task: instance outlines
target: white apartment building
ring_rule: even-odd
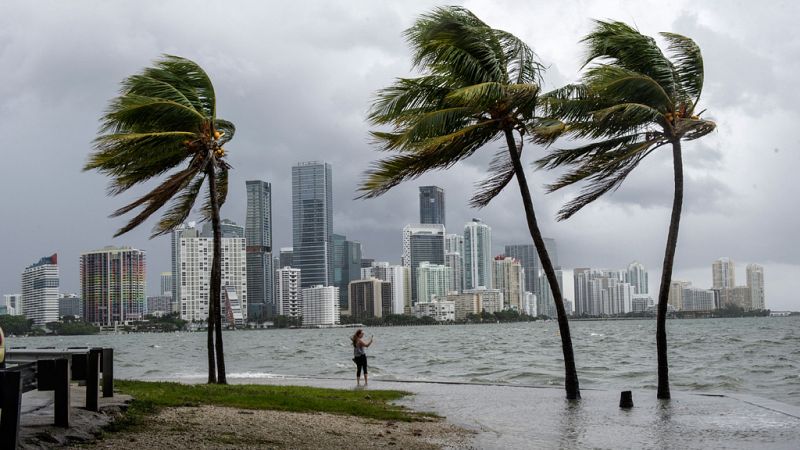
[[[303,308],[301,284],[301,269],[286,266],[276,271],[276,300],[277,314],[289,317],[296,318],[301,316]]]
[[[525,302],[525,281],[524,270],[520,262],[510,257],[496,256],[492,262],[494,283],[495,288],[503,292],[504,303],[504,307],[508,308],[521,312],[525,310],[523,306]]]
[[[177,254],[173,256],[178,264],[179,275],[173,271],[175,282],[180,284],[173,289],[179,294],[180,316],[183,320],[196,321],[204,321],[208,318],[210,290],[210,278],[214,248],[213,237],[205,232],[201,234],[195,227],[182,227],[174,240],[175,245],[173,249]],[[222,247],[221,282],[220,303],[224,306],[224,292],[226,287],[234,288],[243,316],[243,321],[247,321],[247,293],[246,248],[245,238],[237,232],[224,234],[221,240]]]
[[[387,281],[391,283],[392,295],[392,314],[399,314],[410,313],[411,309],[411,287],[410,268],[402,265],[391,265],[387,262],[373,262],[370,268],[361,268],[362,280],[367,280],[373,277],[383,281]],[[385,310],[383,314],[389,314]]]
[[[479,219],[472,219],[472,221],[466,224],[464,230],[464,252],[463,256],[464,272],[464,289],[474,289],[480,287],[484,287],[489,289],[494,287],[492,280],[492,259],[491,250],[492,246],[491,235],[491,228]]]
[[[682,311],[710,311],[715,309],[715,295],[713,290],[696,288],[690,286],[682,287],[681,297],[682,307]]]
[[[449,274],[450,270],[447,266],[443,265],[431,264],[427,262],[421,262],[417,269],[417,289],[418,303],[428,303],[434,300],[434,297],[442,298],[447,295],[450,290],[449,284],[450,278]]]
[[[414,312],[416,317],[432,317],[439,322],[443,322],[454,321],[456,317],[455,312],[455,303],[452,301],[432,301],[434,302],[422,303],[417,303],[414,307]]]
[[[37,262],[27,267],[22,274],[22,291],[21,295],[22,311],[26,318],[32,320],[35,326],[43,327],[49,322],[57,321],[59,317],[59,268],[57,262],[57,254],[47,257],[43,257]]]
[[[21,315],[22,295],[20,294],[5,294],[3,297],[3,302],[0,306],[2,306],[5,310],[5,314],[12,315]]]
[[[303,326],[310,326],[314,327],[325,326],[331,326],[339,323],[339,296],[338,287],[329,286],[316,285],[302,290],[303,304]]]
[[[757,264],[748,264],[746,268],[747,286],[750,290],[751,304],[752,309],[757,310],[761,310],[766,309],[765,304],[764,277],[764,268]]]

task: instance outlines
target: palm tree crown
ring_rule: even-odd
[[[392,130],[371,132],[375,142],[381,149],[398,153],[374,164],[360,189],[362,196],[369,198],[379,196],[403,181],[415,178],[428,171],[447,168],[471,155],[481,147],[500,137],[507,127],[523,134],[534,115],[539,88],[538,83],[541,66],[528,46],[511,34],[491,28],[466,9],[455,7],[442,7],[422,16],[404,34],[413,51],[413,66],[423,72],[421,77],[397,79],[393,85],[380,91],[369,114],[370,123],[390,126]],[[506,152],[500,151],[491,166],[492,176],[480,184],[472,202],[473,206],[486,206],[514,176]]]
[[[209,165],[214,165],[219,205],[225,202],[227,191],[227,174],[230,167],[224,160],[225,152],[223,145],[233,137],[235,129],[232,123],[217,118],[214,90],[209,77],[196,63],[181,57],[166,55],[151,67],[125,79],[119,96],[112,100],[102,119],[101,131],[93,143],[95,149],[83,170],[94,169],[111,177],[109,191],[110,195],[119,195],[132,187],[184,165],[149,193],[114,212],[111,217],[120,216],[141,207],[141,211],[116,233],[115,237],[125,233],[139,225],[174,198],[172,203],[152,231],[152,237],[168,233],[187,219],[204,182]],[[203,207],[204,218],[210,219],[210,196]]]
[[[591,143],[576,148],[554,150],[536,163],[543,168],[566,166],[570,170],[548,187],[551,192],[586,179],[588,184],[575,199],[571,201],[560,211],[559,219],[566,219],[610,190],[617,188],[642,159],[661,146],[683,140],[698,139],[715,129],[714,122],[701,119],[696,111],[703,85],[703,61],[699,47],[689,38],[674,33],[660,33],[667,42],[670,58],[664,55],[652,37],[646,36],[624,23],[596,21],[596,29],[583,39],[588,48],[588,55],[584,64],[587,68],[578,84],[569,85],[544,96],[549,114],[566,125],[552,134],[536,136],[541,140],[547,141],[564,134],[577,138],[590,139]]]

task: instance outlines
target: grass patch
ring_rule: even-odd
[[[413,412],[405,407],[389,403],[411,394],[407,392],[394,390],[374,390],[362,391],[295,386],[247,385],[184,384],[171,382],[150,382],[127,380],[115,380],[115,388],[121,392],[135,397],[125,415],[110,426],[107,431],[118,431],[135,428],[141,425],[147,416],[157,413],[160,409],[168,407],[211,405],[248,409],[260,409],[299,412],[317,412],[347,415],[380,420],[411,421],[423,420],[435,416],[434,414]]]

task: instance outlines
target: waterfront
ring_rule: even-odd
[[[561,344],[556,322],[540,322],[508,324],[369,328],[366,333],[375,335],[375,345],[370,348],[370,374],[372,379],[492,383],[548,386],[562,386]],[[670,373],[673,390],[693,392],[719,392],[749,394],[800,406],[800,317],[731,319],[672,320],[667,323],[670,342]],[[225,351],[229,377],[260,379],[286,375],[317,377],[348,378],[353,377],[352,352],[348,339],[353,329],[256,330],[225,333]],[[628,389],[654,389],[656,384],[655,321],[651,320],[571,322],[571,328],[582,389],[596,388],[614,391]],[[8,340],[8,346],[56,346],[99,345],[115,347],[116,377],[150,380],[173,379],[202,382],[206,378],[205,333],[176,333],[14,338]]]

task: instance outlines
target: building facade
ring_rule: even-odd
[[[684,286],[681,291],[681,306],[680,310],[685,311],[710,311],[715,309],[715,294],[713,290],[696,288],[691,286]]]
[[[333,240],[332,170],[330,164],[319,162],[303,162],[292,167],[293,253],[293,266],[302,270],[302,284],[304,288],[318,285],[329,286],[333,285]]]
[[[442,299],[450,292],[449,283],[450,276],[448,267],[444,265],[432,264],[425,262],[421,262],[417,271],[417,287],[418,299],[417,303],[428,303],[437,299]]]
[[[210,276],[213,259],[214,246],[213,237],[210,227],[204,226],[201,233],[192,224],[181,228],[178,233],[176,254],[173,259],[178,262],[177,271],[173,270],[173,276],[176,281],[180,315],[181,319],[191,321],[204,321],[208,319],[210,288]],[[225,286],[229,286],[235,290],[237,298],[246,320],[248,298],[246,241],[243,228],[228,221],[227,231],[223,230],[221,241],[221,254],[222,258],[221,273],[221,290],[218,304],[224,305]]]
[[[333,234],[334,262],[334,268],[333,285],[339,288],[339,293],[340,297],[339,302],[340,309],[344,310],[348,308],[348,295],[349,291],[348,287],[351,281],[363,279],[361,266],[362,254],[361,243],[354,241],[347,240],[344,235]]]
[[[479,287],[492,288],[493,284],[492,275],[491,228],[479,219],[472,219],[472,221],[466,224],[464,228],[464,289],[474,289]]]
[[[432,317],[438,322],[451,322],[456,320],[455,307],[455,302],[442,300],[426,303],[417,303],[414,307],[414,312],[416,317]]]
[[[504,308],[512,309],[521,313],[525,311],[525,284],[524,270],[520,262],[511,257],[503,256],[496,256],[492,262],[493,268],[493,275],[495,288],[503,292],[504,304]]]
[[[411,293],[412,305],[418,301],[417,286],[417,269],[422,262],[427,262],[434,265],[444,265],[444,252],[445,230],[444,225],[438,224],[419,224],[417,225],[408,225],[404,227],[403,232],[402,265],[409,267],[410,275],[412,281],[411,286]]]
[[[302,290],[303,304],[303,321],[302,319],[303,326],[310,326],[314,327],[335,325],[339,323],[340,316],[339,305],[339,297],[338,288],[334,286],[325,286],[317,285]]]
[[[439,224],[446,225],[445,218],[445,197],[443,188],[435,186],[421,186],[419,187],[420,221],[421,224]]]
[[[273,278],[272,231],[271,183],[259,180],[246,180],[246,187],[247,200],[245,230],[248,297],[247,308],[247,317],[251,320],[262,321],[272,317],[275,311]]]
[[[75,294],[60,294],[59,299],[59,319],[69,316],[80,319],[83,319],[83,302],[79,295]]]
[[[628,267],[626,273],[625,281],[631,285],[635,294],[648,294],[649,290],[649,285],[648,274],[645,266],[637,261],[633,261]]]
[[[134,248],[126,247],[105,247],[105,248],[81,254],[80,259],[81,294],[84,304],[84,320],[100,326],[109,326],[143,318],[146,305],[146,273],[145,252]]]
[[[735,262],[730,258],[722,257],[712,263],[712,289],[730,289],[735,287]]]
[[[22,274],[22,291],[21,295],[22,305],[21,311],[26,318],[32,320],[35,326],[43,327],[46,323],[58,320],[59,304],[59,270],[57,253],[47,257],[43,257],[37,262],[27,267]]]
[[[765,302],[764,279],[764,268],[757,264],[748,264],[746,267],[747,286],[750,291],[751,303],[751,309],[758,310],[762,310],[766,309]]]
[[[348,309],[344,313],[355,319],[380,318],[392,313],[392,286],[390,282],[384,281],[376,278],[372,278],[367,280],[355,280],[350,282],[348,288],[348,296],[349,300]]]
[[[290,267],[286,266],[276,271],[276,292],[277,314],[288,317],[297,318],[302,315],[302,295],[301,280],[302,274],[300,269]]]
[[[22,294],[4,294],[3,301],[0,305],[4,310],[4,314],[13,315],[22,315]]]

